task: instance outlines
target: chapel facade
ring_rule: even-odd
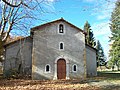
[[[93,48],[85,43],[85,40],[86,32],[85,32],[79,28],[72,24],[62,18],[57,20],[31,28],[31,32],[30,36],[21,39],[5,45],[5,50],[6,48],[5,54],[4,71],[4,75],[6,75],[6,72],[10,69],[15,68],[21,72],[23,71],[26,74],[30,74],[32,77],[32,79],[39,80],[45,80],[68,79],[77,79],[86,78],[86,76],[95,76],[97,75],[96,58],[96,49]]]

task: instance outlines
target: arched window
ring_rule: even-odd
[[[63,24],[60,24],[59,27],[59,33],[64,33],[64,28]]]
[[[73,72],[77,72],[77,65],[73,65]]]
[[[59,47],[62,51],[64,48],[64,44],[62,43],[60,43]]]
[[[50,72],[50,65],[47,64],[45,67],[45,72]]]

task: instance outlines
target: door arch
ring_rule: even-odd
[[[61,60],[60,58],[57,62],[57,78],[60,79],[66,79],[66,61],[65,60],[61,58]]]

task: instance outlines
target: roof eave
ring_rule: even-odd
[[[64,21],[69,24],[75,28],[76,28],[82,32],[83,34],[87,35],[87,33],[81,29],[67,21],[62,18],[61,19],[55,20],[41,25],[39,25],[35,27],[31,28],[31,32],[36,30],[43,26],[48,25],[55,22],[60,21]]]

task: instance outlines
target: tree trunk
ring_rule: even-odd
[[[119,65],[117,65],[117,70],[120,71]]]
[[[112,67],[112,71],[114,71],[114,64]]]

